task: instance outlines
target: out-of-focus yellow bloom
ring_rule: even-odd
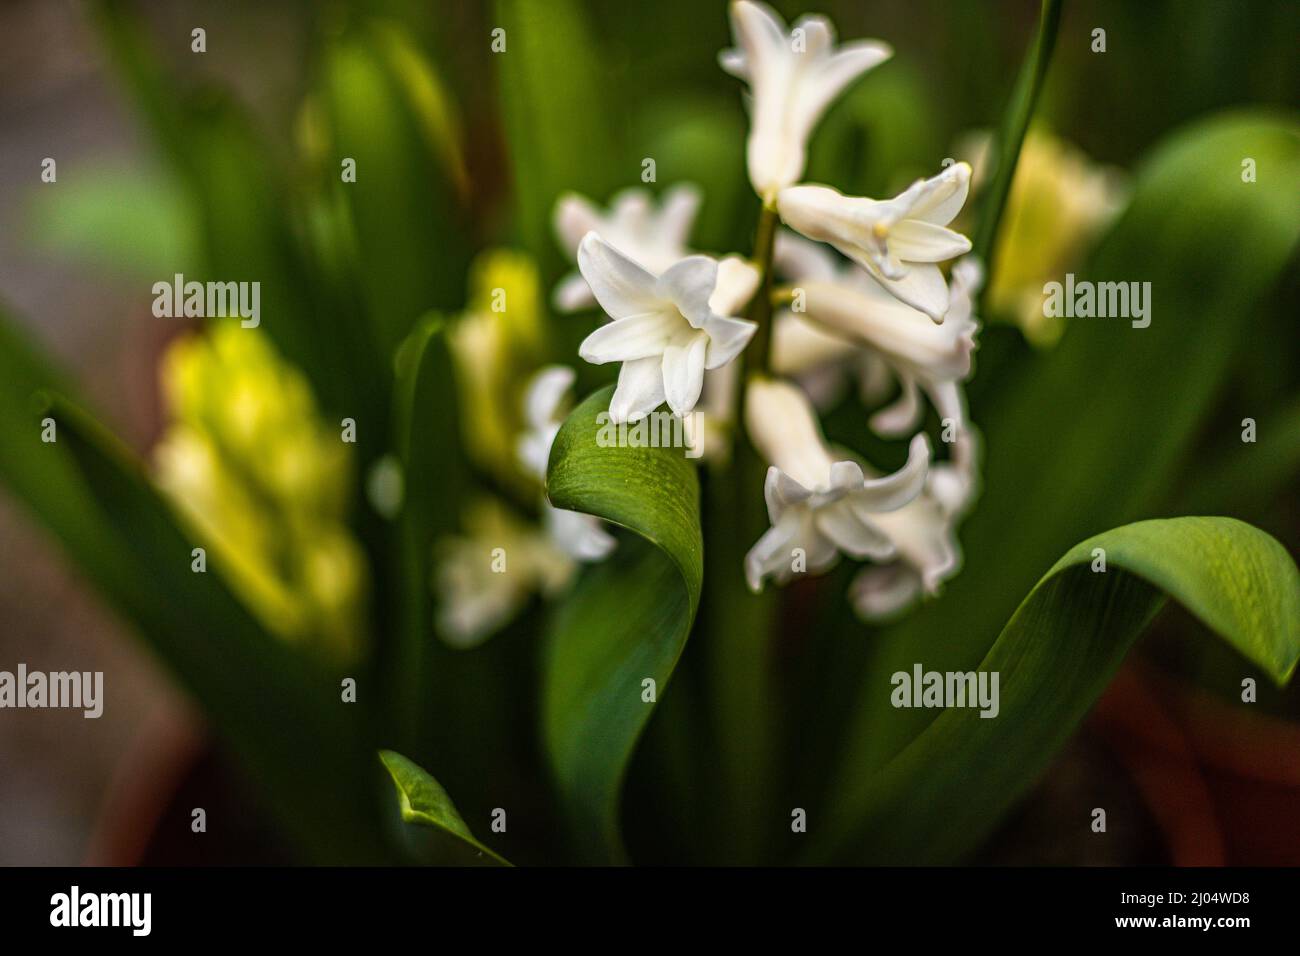
[[[220,572],[268,629],[289,640],[318,642],[327,653],[344,659],[357,651],[363,628],[363,610],[367,579],[364,555],[344,522],[353,466],[349,446],[319,416],[309,385],[300,372],[279,358],[262,332],[219,320],[207,334],[177,339],[164,357],[161,373],[164,397],[173,420],[155,451],[156,480],[209,550],[210,571]]]
[[[539,277],[533,259],[522,253],[509,250],[490,250],[478,256],[471,268],[468,310],[451,326],[450,343],[456,367],[461,406],[460,413],[463,438],[470,456],[480,466],[508,485],[526,486],[529,480],[520,470],[516,454],[517,435],[524,427],[521,408],[525,383],[543,359],[543,324]]]
[[[1012,316],[1030,342],[1042,348],[1054,344],[1064,331],[1064,319],[1045,316],[1043,286],[1077,267],[1126,201],[1127,189],[1121,171],[1097,165],[1076,147],[1036,128],[1025,137],[1002,221],[988,293],[991,314]],[[960,152],[971,157],[977,190],[987,176],[987,136],[972,137]]]

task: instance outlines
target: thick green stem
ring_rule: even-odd
[[[775,208],[765,205],[762,209],[756,233],[753,263],[761,272],[760,286],[751,302],[748,318],[757,323],[758,327],[748,349],[748,366],[751,371],[764,371],[768,369],[771,337],[772,311],[771,291],[772,287],[772,260],[776,231],[779,218]]]
[[[775,813],[770,802],[775,771],[775,733],[771,660],[774,595],[749,595],[743,576],[744,553],[766,528],[762,494],[764,467],[755,450],[742,437],[743,412],[738,415],[733,462],[725,476],[716,472],[706,490],[706,598],[701,610],[709,638],[707,656],[710,707],[716,742],[714,805],[718,808],[712,828],[718,837],[714,858],[749,865],[763,859]],[[760,271],[760,283],[745,316],[757,324],[756,334],[742,355],[747,373],[762,373],[768,368],[772,318],[772,260],[778,217],[775,209],[764,205],[758,223],[752,262]]]

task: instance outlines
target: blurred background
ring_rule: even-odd
[[[179,324],[150,315],[151,285],[197,241],[183,194],[170,179],[108,59],[88,8],[60,0],[9,0],[0,6],[0,296],[37,339],[75,374],[90,403],[136,448],[146,452],[161,432],[156,361]],[[1256,761],[1225,731],[1233,718],[1222,706],[1236,685],[1221,649],[1175,608],[1158,620],[1139,664],[1127,669],[1078,738],[981,857],[988,862],[1208,861],[1225,840],[1292,863],[1300,843],[1300,734],[1281,720],[1247,730],[1264,754]],[[110,614],[9,492],[0,488],[0,668],[104,670],[108,704],[101,720],[84,720],[76,710],[0,712],[0,864],[69,864],[129,856],[131,838],[105,831],[143,779],[154,781],[197,745],[197,719],[122,623]],[[1046,129],[1075,145],[1091,162],[1123,174],[1152,143],[1187,120],[1236,104],[1296,109],[1300,5],[1285,1],[1068,2],[1040,114]],[[1038,15],[1036,2],[951,0],[827,0],[811,6],[776,4],[788,19],[808,11],[829,14],[843,37],[886,37],[898,53],[871,81],[871,96],[837,106],[813,146],[809,180],[848,160],[856,181],[835,180],[844,190],[882,196],[961,152],[971,133],[997,122]],[[606,97],[625,106],[612,117],[631,157],[656,156],[662,185],[680,178],[672,157],[689,155],[691,171],[709,176],[695,244],[725,252],[753,227],[753,198],[745,181],[739,86],[716,67],[716,52],[729,43],[724,4],[686,0],[636,4],[592,1],[587,8],[609,72]],[[182,2],[135,3],[169,72],[232,90],[270,141],[288,155],[300,146],[302,111],[321,43],[348,11],[334,3]],[[431,57],[460,114],[469,179],[468,226],[477,247],[515,242],[550,226],[510,212],[514,188],[490,43],[491,3],[373,3]],[[1241,408],[1290,407],[1300,393],[1300,337],[1293,332],[1298,280],[1294,269],[1261,315],[1259,340],[1237,358],[1231,386],[1206,429],[1205,446],[1234,429]],[[1234,512],[1300,549],[1300,506],[1294,457],[1281,465],[1283,494],[1242,503]],[[1097,800],[1097,780],[1114,805],[1136,808],[1107,847],[1062,837],[1058,820]],[[988,317],[982,371],[1033,356],[1051,342],[1029,342],[1008,316]],[[1211,807],[1231,797],[1243,819],[1263,813],[1283,823],[1267,837],[1234,830]],[[1181,714],[1208,734],[1192,759],[1185,736],[1145,740],[1135,727],[1157,733],[1169,713]],[[599,202],[639,177],[639,161],[601,166],[603,178],[583,190]],[[1210,694],[1191,697],[1166,683],[1168,673],[1196,673]],[[1217,783],[1188,767],[1208,760],[1228,764],[1238,782]],[[554,244],[539,264],[547,290],[567,266]],[[44,157],[57,159],[57,185],[39,180]],[[857,122],[877,121],[892,136],[861,136]],[[1295,714],[1300,708],[1294,689],[1271,709]],[[190,52],[193,28],[206,29],[207,53]],[[1106,52],[1092,52],[1096,28],[1106,30]],[[983,375],[970,388],[977,422]],[[1074,783],[1085,777],[1095,784],[1085,798]]]

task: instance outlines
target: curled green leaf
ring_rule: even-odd
[[[394,751],[381,750],[378,756],[392,778],[397,791],[401,815],[404,822],[438,829],[471,851],[475,860],[509,867],[509,862],[476,839],[460,815],[449,795],[437,780],[413,762]]]
[[[612,386],[591,395],[573,411],[559,432],[552,449],[546,488],[554,507],[589,513],[635,532],[644,542],[624,538],[612,559],[587,574],[552,619],[543,672],[543,736],[555,778],[577,835],[591,857],[613,862],[623,859],[618,823],[619,791],[632,751],[680,657],[697,610],[703,573],[703,549],[699,515],[699,483],[694,467],[680,449],[661,447],[619,447],[598,441],[599,415],[609,407]]]
[[[1109,682],[1133,643],[1170,596],[1280,685],[1288,682],[1300,657],[1300,572],[1284,547],[1267,533],[1229,517],[1185,517],[1137,522],[1085,540],[1064,555],[1025,598],[977,670],[999,676],[996,715],[986,719],[977,708],[948,708],[886,765],[845,796],[814,848],[814,856],[845,856],[862,862],[952,863],[977,846],[1067,740]],[[888,696],[888,685],[874,690]]]

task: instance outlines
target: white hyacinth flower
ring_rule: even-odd
[[[529,429],[519,437],[518,456],[526,470],[541,482],[545,482],[551,448],[563,422],[561,412],[575,377],[574,371],[566,366],[547,366],[535,375],[525,395],[525,418]],[[591,515],[556,508],[543,498],[541,508],[543,525],[553,544],[573,559],[584,562],[600,561],[607,557],[616,545],[616,540],[604,530],[599,519]]]
[[[776,373],[796,380],[820,411],[832,408],[841,400],[851,380],[856,379],[863,404],[875,404],[887,395],[891,381],[889,370],[878,355],[842,334],[836,333],[798,313],[786,309],[776,313],[772,332],[771,367]],[[839,261],[826,245],[813,242],[783,229],[776,235],[773,262],[777,272],[797,286],[809,280],[843,283],[855,287],[870,280],[861,269],[850,263]]]
[[[612,320],[589,335],[578,348],[583,359],[594,364],[623,362],[609,410],[611,423],[638,422],[666,400],[673,413],[682,417],[693,411],[701,393],[705,370],[716,369],[731,361],[745,347],[757,328],[753,322],[717,314],[710,304],[718,286],[719,262],[707,256],[688,256],[657,275],[650,272],[592,232],[582,239],[578,253],[579,268],[600,305]]]
[[[687,243],[700,203],[700,191],[691,184],[679,184],[665,190],[657,207],[650,191],[643,188],[626,189],[614,196],[608,211],[602,211],[586,198],[574,193],[566,193],[556,202],[554,225],[560,244],[568,256],[575,261],[582,238],[594,231],[625,255],[656,275],[690,254]],[[552,297],[558,311],[571,312],[594,306],[596,302],[586,281],[576,270],[559,282]]]
[[[577,562],[554,543],[551,536],[514,514],[501,500],[485,497],[472,503],[463,516],[465,534],[440,539],[436,544],[433,583],[438,599],[436,626],[440,635],[451,646],[465,648],[476,646],[503,627],[523,609],[534,594],[554,596],[567,588],[577,571]]]
[[[739,0],[729,9],[736,48],[723,51],[718,58],[723,69],[748,83],[751,95],[751,127],[747,145],[748,171],[752,186],[765,203],[770,203],[781,189],[798,181],[803,176],[809,135],[830,104],[851,82],[892,56],[892,48],[877,40],[856,41],[835,47],[834,27],[822,16],[804,16],[788,34],[783,19],[765,4]]]
[[[750,589],[758,592],[768,576],[783,584],[796,573],[796,551],[801,551],[806,572],[817,573],[832,567],[842,552],[859,559],[891,560],[896,556],[896,545],[877,523],[881,515],[903,507],[923,490],[930,458],[929,438],[919,433],[911,442],[907,463],[897,473],[868,481],[860,463],[847,459],[837,460],[826,445],[806,396],[792,384],[759,378],[749,383],[746,401],[746,427],[757,449],[771,465],[766,475],[765,494],[771,526],[745,557],[745,576]]]
[[[893,199],[884,201],[846,196],[827,186],[801,185],[783,189],[778,196],[778,211],[786,224],[808,238],[829,243],[863,268],[897,299],[929,316],[936,323],[942,322],[949,308],[949,289],[937,264],[969,252],[972,243],[963,235],[946,228],[963,207],[969,191],[971,168],[962,161],[927,180],[920,180]]]
[[[889,370],[879,356],[844,337],[833,334],[817,323],[787,310],[775,315],[772,336],[771,367],[774,372],[795,380],[821,412],[833,409],[844,397],[850,386],[856,381],[858,395],[864,405],[875,404],[887,394],[892,380]]]
[[[895,555],[893,561],[862,569],[850,584],[849,597],[859,616],[866,620],[875,621],[895,617],[922,597],[937,595],[943,583],[959,572],[962,558],[956,535],[956,526],[978,493],[977,470],[978,443],[974,433],[966,432],[958,436],[951,460],[931,466],[922,494],[898,510],[877,516],[875,522],[894,545]]]
[[[921,391],[929,398],[940,418],[953,422],[958,431],[965,427],[966,413],[961,383],[970,376],[979,323],[973,313],[974,298],[981,282],[982,270],[977,260],[969,256],[954,265],[951,305],[946,321],[937,326],[924,315],[887,294],[872,278],[860,272],[854,277],[834,281],[814,280],[801,282],[807,319],[877,355],[898,379],[901,397],[894,404],[874,414],[870,427],[885,437],[898,437],[916,430],[922,417]]]

